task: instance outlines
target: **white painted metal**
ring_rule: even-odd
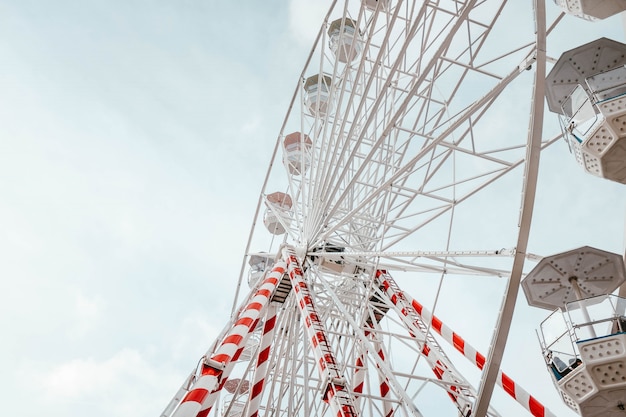
[[[626,10],[626,3],[622,0],[554,0],[565,12],[584,19],[591,20],[605,19],[606,18]]]
[[[332,376],[322,371],[301,309],[285,280],[277,285],[282,295],[273,299],[278,312],[265,383],[258,407],[260,416],[333,416],[338,414],[324,399],[327,388],[351,391],[356,372],[366,370],[363,387],[353,404],[360,416],[417,416],[500,415],[493,392],[508,336],[525,259],[537,259],[527,249],[540,151],[560,138],[558,122],[543,126],[544,75],[547,58],[546,38],[562,21],[561,16],[548,26],[542,0],[535,9],[530,2],[498,0],[478,1],[349,0],[333,2],[297,82],[295,92],[280,130],[258,203],[233,305],[238,305],[241,282],[247,278],[248,258],[261,252],[280,255],[284,242],[294,248],[335,364]],[[451,275],[500,283],[502,304],[495,307],[489,324],[480,323],[493,338],[483,372],[478,378],[464,375],[463,368],[454,369],[457,378],[441,378],[423,351],[435,337],[429,326],[415,327],[373,277],[381,269],[397,274],[398,292],[418,281],[436,295],[428,301],[434,312],[444,280]],[[293,203],[288,218],[276,217],[285,234],[272,236],[261,223],[265,197],[276,190],[290,195]],[[284,138],[297,131],[312,142],[300,156],[302,169],[282,164]],[[340,35],[356,37],[331,49],[338,39],[329,39],[329,25],[349,19],[355,28]],[[230,375],[247,378],[250,362],[240,361]],[[449,397],[462,392],[464,397],[455,404]],[[446,358],[444,343],[433,343]],[[465,294],[455,294],[461,310]],[[311,83],[316,79],[319,89],[311,92]],[[258,281],[250,280],[253,292],[258,289]],[[514,21],[517,36],[509,36]],[[225,404],[222,412],[236,409]]]
[[[547,99],[549,107],[552,111],[559,114],[565,136],[571,151],[580,165],[590,174],[626,184],[626,136],[624,128],[626,81],[626,45],[608,38],[601,38],[566,52],[560,57],[547,78]]]
[[[541,342],[546,362],[554,383],[565,403],[573,410],[585,417],[619,417],[623,415],[626,404],[626,376],[622,373],[626,364],[626,320],[625,313],[626,299],[613,295],[602,295],[571,302],[553,312],[549,319],[542,323],[541,334]],[[554,332],[558,327],[563,330]]]
[[[560,308],[572,301],[612,293],[626,280],[626,273],[622,255],[613,253],[590,247],[583,247],[547,257],[541,260],[525,278],[522,284],[528,303],[533,306],[548,309]]]

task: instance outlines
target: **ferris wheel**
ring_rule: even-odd
[[[228,416],[237,417],[272,416],[509,416],[491,400],[498,389],[522,410],[536,417],[554,415],[540,400],[500,369],[526,262],[540,260],[527,249],[541,152],[564,137],[581,165],[592,174],[625,183],[623,145],[617,136],[600,146],[586,111],[593,102],[579,99],[596,91],[577,90],[556,76],[546,85],[549,68],[564,51],[550,51],[550,35],[558,34],[565,12],[582,17],[580,25],[623,11],[621,2],[599,1],[588,13],[586,1],[551,4],[501,0],[467,1],[346,0],[332,3],[302,71],[278,137],[258,201],[229,322],[164,411],[162,417]],[[449,316],[473,315],[464,309],[464,293],[449,290],[444,280],[455,277],[475,288],[496,280],[498,307],[490,322],[492,339],[483,352],[439,313],[446,302],[457,307]],[[623,51],[610,42],[605,46],[619,56],[590,75],[601,84],[596,74],[614,71],[612,88],[617,91],[625,85]],[[481,374],[478,381],[467,376],[468,365]],[[547,93],[550,109],[543,107]]]

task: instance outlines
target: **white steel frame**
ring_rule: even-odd
[[[501,0],[379,1],[378,9],[365,8],[359,0],[333,1],[305,65],[279,134],[256,209],[233,305],[232,324],[251,296],[240,299],[249,256],[260,250],[282,259],[286,249],[297,255],[341,377],[318,374],[318,364],[293,293],[279,307],[269,366],[259,410],[244,409],[246,415],[301,416],[349,415],[321,400],[329,385],[346,394],[357,415],[383,416],[391,403],[395,416],[426,416],[422,402],[431,390],[458,397],[459,411],[480,417],[501,415],[491,405],[492,392],[501,374],[500,368],[525,260],[537,258],[527,252],[540,152],[560,138],[559,131],[542,138],[547,36],[561,20],[562,14],[548,27],[543,0],[520,7],[534,23],[503,43],[499,38],[506,30],[499,19],[511,8],[519,7],[521,2]],[[506,277],[507,283],[479,387],[475,389],[451,363],[444,365],[453,376],[445,379],[431,372],[434,366],[423,352],[429,342],[440,352],[439,363],[447,357],[432,335],[430,324],[416,326],[378,285],[375,272],[384,270],[447,275]],[[508,190],[502,201],[491,201],[494,207],[516,198],[519,213],[508,220],[502,240],[504,249],[476,248],[477,236],[464,236],[455,217],[477,209],[471,203],[501,184]],[[354,62],[340,63],[329,50],[326,29],[332,20],[348,17],[354,21],[364,49]],[[289,193],[295,205],[284,237],[268,239],[261,220],[266,195],[277,190]],[[301,158],[311,165],[299,175],[292,175],[280,164],[283,138],[296,130],[313,139],[310,154]],[[330,77],[331,109],[326,113],[306,108],[302,82],[315,73]],[[498,112],[507,111],[511,96],[518,101],[512,110],[524,127],[497,127]],[[332,272],[319,266],[314,257],[359,266],[355,273]],[[355,393],[350,384],[357,370],[357,359],[366,356],[364,391]],[[197,379],[194,371],[163,415],[170,416]],[[254,366],[239,366],[241,379],[253,380]],[[379,381],[386,381],[393,395],[381,396]],[[235,393],[232,400],[246,403],[246,393]],[[343,248],[344,252],[326,251],[325,244]],[[382,358],[378,340],[391,357]],[[510,92],[525,89],[523,97]],[[210,358],[218,342],[205,355]],[[215,413],[228,412],[227,405]],[[456,410],[451,401],[446,410]]]

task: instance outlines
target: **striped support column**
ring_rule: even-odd
[[[355,372],[353,378],[353,392],[360,394],[363,392],[366,371],[365,364],[365,357],[367,352],[363,346],[360,346],[361,352],[357,358]],[[379,389],[383,402],[384,416],[389,417],[393,414],[393,408],[392,404],[389,400],[391,393],[387,377],[383,374],[378,365]],[[382,344],[376,335],[376,334],[369,330],[369,325],[366,325],[365,333],[371,340],[381,360],[385,361],[385,356]],[[356,399],[359,400],[358,394]]]
[[[387,377],[383,374],[380,368],[378,373],[379,377],[379,387],[381,396],[383,399],[383,405],[384,413],[385,417],[390,417],[393,413],[393,405],[389,400],[391,395],[390,388]],[[382,343],[374,335],[374,344],[376,348],[378,355],[382,361],[385,361],[385,356]]]
[[[458,351],[478,367],[482,370],[485,363],[485,357],[469,344],[460,336],[442,322],[438,317],[434,316],[421,304],[405,293],[405,297],[409,300],[416,311],[422,318],[423,321],[430,324],[431,328],[439,334]],[[544,406],[531,395],[500,370],[497,379],[497,383],[500,387],[531,413],[534,417],[556,417],[553,413]]]
[[[303,277],[302,271],[293,249],[287,247],[282,250],[286,259],[289,275],[300,311],[304,320],[306,331],[316,358],[322,379],[327,382],[323,399],[329,404],[337,417],[354,417],[358,416],[353,400],[345,387],[345,380],[340,373],[336,361],[326,337],[326,332],[314,306],[310,291]]]
[[[271,345],[274,337],[277,311],[276,305],[269,305],[267,311],[261,340],[254,375],[254,379],[249,396],[247,417],[258,417],[260,401],[262,397],[264,382],[267,375]]]
[[[205,360],[202,367],[201,374],[197,379],[174,413],[173,417],[193,417],[206,415],[215,402],[217,395],[208,395],[222,387],[222,381],[224,370],[230,362],[237,359],[244,347],[247,338],[258,322],[261,310],[265,307],[284,273],[286,268],[286,263],[281,261],[276,264],[247,306],[241,312],[238,320],[234,323],[233,327],[227,334],[214,354],[210,358]]]
[[[470,397],[475,397],[475,393],[469,389],[470,384],[466,381],[456,372],[451,364],[434,338],[426,333],[426,327],[419,316],[402,291],[400,291],[395,282],[386,272],[378,270],[376,274],[376,279],[380,282],[381,288],[389,298],[400,314],[404,316],[414,329],[420,333],[424,340],[422,341],[416,339],[423,355],[437,378],[449,384],[449,389],[448,394],[459,410],[464,415],[471,406]],[[409,328],[409,331],[414,338],[416,336]]]
[[[361,352],[357,358],[355,371],[353,377],[353,391],[357,394],[362,394],[364,386],[366,370],[365,365],[365,351],[363,351],[363,347],[361,345]]]
[[[217,388],[211,392],[205,401],[205,404],[210,404],[209,408],[202,407],[202,409],[197,415],[197,417],[206,417],[210,412],[213,406],[217,400],[222,389],[228,380],[230,374],[235,366],[236,362],[242,353],[245,347],[241,347],[235,354],[230,362],[227,364],[222,373],[220,382]]]

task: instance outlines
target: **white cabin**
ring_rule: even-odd
[[[283,144],[283,162],[291,175],[299,175],[307,170],[310,165],[311,158],[310,154],[313,143],[309,136],[300,132],[293,132],[285,137]]]
[[[613,295],[602,295],[568,303],[563,309],[557,309],[542,323],[539,334],[546,364],[556,387],[559,391],[566,405],[584,417],[623,417],[626,413],[626,344],[626,299]]]
[[[275,235],[281,235],[285,233],[291,222],[291,217],[292,199],[288,194],[280,192],[275,192],[266,196],[266,204],[267,208],[264,214],[264,223],[269,232]]]
[[[323,117],[332,111],[332,102],[330,92],[332,84],[332,80],[330,76],[321,74],[317,74],[307,78],[304,82],[303,88],[305,93],[304,98],[305,104],[311,115]]]
[[[354,20],[347,18],[334,20],[330,25],[328,30],[329,40],[329,47],[339,61],[343,63],[348,63],[353,61],[361,54],[363,47],[363,43],[361,35]]]
[[[368,9],[373,10],[381,9],[379,10],[386,10],[388,7],[389,0],[362,0],[362,4]]]
[[[626,45],[606,38],[602,38],[566,52],[561,56],[548,76],[546,82],[546,93],[549,109],[559,115],[564,136],[579,165],[587,172],[599,177],[626,184]]]

